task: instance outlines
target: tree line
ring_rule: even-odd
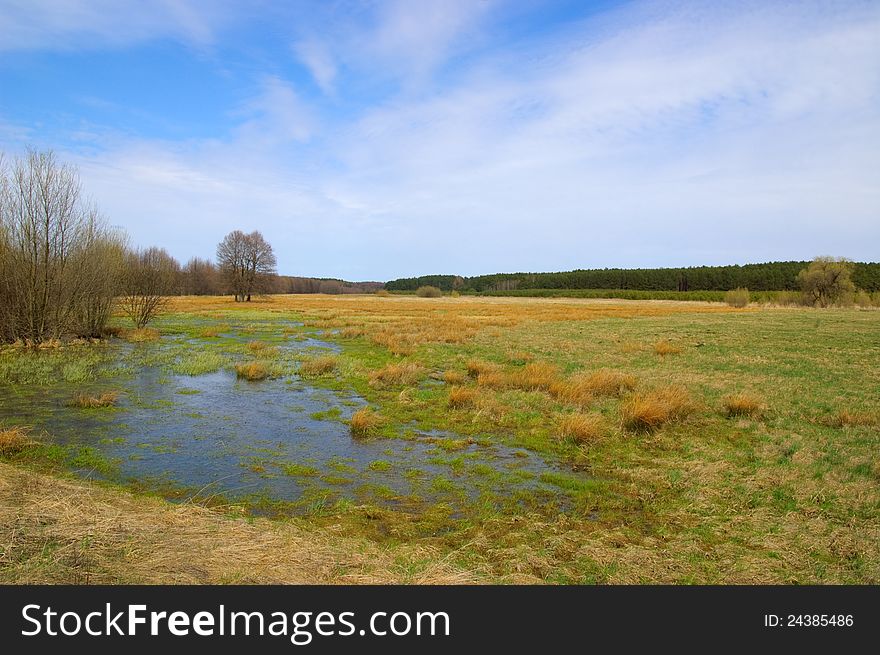
[[[183,266],[162,247],[134,248],[123,230],[111,226],[95,205],[84,196],[76,168],[60,162],[52,152],[30,151],[9,161],[0,152],[0,343],[20,341],[34,345],[67,337],[102,337],[112,313],[117,310],[129,318],[136,329],[146,326],[167,304],[169,295],[233,295],[236,301],[249,302],[254,295],[269,293],[342,293],[376,291],[382,283],[351,284],[340,280],[315,280],[277,275],[275,252],[261,233],[236,230],[226,235],[217,247],[216,261],[194,257]]]
[[[810,261],[786,261],[757,264],[676,268],[630,269],[591,269],[549,273],[504,273],[471,277],[448,275],[433,275],[393,280],[386,283],[385,288],[391,291],[414,291],[424,285],[434,286],[446,291],[463,291],[484,292],[538,289],[601,289],[663,291],[725,291],[741,288],[757,291],[800,291],[802,286],[801,272],[809,267]],[[880,291],[880,263],[856,263],[850,263],[852,283],[859,289],[869,292]]]

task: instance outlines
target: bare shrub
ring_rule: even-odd
[[[432,286],[420,286],[416,291],[416,295],[420,297],[427,298],[436,298],[442,296],[442,290],[436,287]]]
[[[746,307],[750,301],[750,297],[749,290],[746,288],[740,287],[726,292],[724,298],[724,302],[730,306],[740,308]]]
[[[152,247],[144,250],[137,250],[129,252],[125,259],[125,268],[122,278],[122,293],[119,299],[119,307],[130,319],[138,329],[143,328],[157,316],[167,305],[169,295],[175,291],[175,284],[178,278],[179,264],[163,249]]]

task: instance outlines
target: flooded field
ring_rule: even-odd
[[[48,441],[71,450],[71,467],[81,476],[120,481],[173,498],[202,501],[215,499],[243,503],[256,513],[296,512],[346,500],[416,510],[428,504],[447,503],[458,513],[468,504],[486,503],[509,508],[539,502],[561,508],[565,504],[552,485],[540,481],[541,474],[557,469],[537,454],[484,439],[463,438],[453,433],[402,426],[396,438],[359,439],[352,437],[347,421],[367,402],[350,388],[323,389],[282,365],[297,358],[339,353],[341,346],[300,333],[284,334],[303,325],[292,321],[250,321],[244,326],[217,325],[216,321],[192,321],[189,331],[211,330],[210,338],[173,333],[152,343],[132,344],[116,339],[106,346],[105,360],[78,383],[61,382],[39,387],[18,388],[0,397],[0,418],[32,426]],[[213,361],[218,370],[192,375],[176,373],[207,342],[213,350],[227,349],[233,357],[243,347],[263,353],[270,348],[280,366],[278,375],[261,381],[239,379],[232,367]],[[73,407],[71,399],[83,393],[97,397],[111,390],[119,395],[111,407]]]

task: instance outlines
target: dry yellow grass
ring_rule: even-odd
[[[144,328],[124,330],[118,335],[122,338],[130,342],[136,343],[149,342],[159,340],[160,334],[157,329],[144,327]]]
[[[28,446],[34,443],[30,436],[30,428],[21,426],[14,426],[6,428],[0,428],[0,454],[7,455],[14,454],[19,452]]]
[[[417,544],[400,546],[392,551],[366,538],[344,536],[336,530],[265,519],[233,518],[190,503],[176,504],[76,480],[60,479],[0,463],[0,582],[39,584],[136,584],[271,584],[406,583],[447,584],[479,582],[476,574],[454,569],[427,546]]]
[[[448,370],[443,373],[443,379],[446,384],[451,385],[464,385],[467,381],[467,377],[462,372],[452,370]]]
[[[494,389],[501,389],[506,387],[508,383],[508,376],[504,373],[500,371],[493,371],[479,374],[477,378],[477,385],[483,387]]]
[[[678,354],[681,352],[681,348],[673,344],[667,340],[662,340],[653,344],[653,348],[654,352],[662,357],[673,354]]]
[[[559,378],[559,369],[556,365],[546,362],[534,362],[526,364],[522,369],[513,371],[508,374],[508,385],[512,387],[524,390],[549,390],[553,384],[557,382]]]
[[[354,326],[348,326],[341,329],[339,334],[343,338],[354,338],[358,337],[363,336],[365,332],[362,328]]]
[[[601,369],[587,374],[579,374],[575,376],[588,390],[596,395],[618,397],[629,391],[632,391],[637,386],[637,378],[633,375],[610,369]]]
[[[596,442],[603,436],[605,430],[603,418],[598,414],[590,414],[576,413],[565,416],[559,423],[559,432],[564,438],[572,440],[578,443],[585,444]]]
[[[84,408],[103,408],[113,406],[116,402],[119,396],[118,392],[111,391],[96,395],[92,395],[87,393],[79,393],[73,398],[70,404],[77,407]]]
[[[392,363],[387,365],[381,369],[371,371],[368,376],[370,385],[375,387],[394,386],[407,386],[415,384],[424,376],[425,370],[421,365],[411,362],[402,362],[400,363]]]
[[[271,372],[269,367],[265,362],[255,361],[236,364],[235,369],[238,378],[250,381],[256,381],[263,380],[270,377]]]
[[[497,373],[500,371],[500,367],[494,363],[476,359],[471,359],[466,364],[467,374],[473,378],[477,378],[483,375]]]
[[[765,410],[765,406],[761,398],[753,394],[743,392],[741,393],[731,394],[723,399],[723,405],[725,413],[731,417],[739,416],[760,417]]]
[[[353,437],[360,438],[364,438],[374,435],[384,421],[381,416],[369,407],[365,407],[354,413],[350,421],[350,431]]]
[[[621,411],[624,427],[630,430],[639,431],[652,431],[657,429],[667,422],[683,418],[695,408],[686,389],[674,385],[651,391],[635,394],[622,404]]]
[[[458,409],[474,407],[477,401],[479,395],[475,390],[458,386],[454,386],[449,390],[448,404],[450,408]]]
[[[847,409],[841,409],[835,416],[833,422],[837,427],[854,426],[871,426],[880,424],[880,417],[874,414],[867,412],[852,411]]]
[[[263,355],[268,353],[275,349],[271,345],[267,343],[262,341],[255,340],[251,341],[247,344],[247,349],[256,355]]]
[[[300,365],[299,370],[300,377],[316,377],[332,373],[336,368],[338,364],[338,357],[330,355],[325,355],[303,360]]]
[[[272,295],[260,299],[259,306],[261,310],[298,313],[305,316],[307,325],[325,329],[331,328],[359,330],[373,343],[383,346],[396,355],[410,355],[422,344],[441,343],[466,343],[482,332],[488,333],[500,327],[511,327],[532,322],[582,321],[603,318],[658,316],[698,311],[704,313],[721,313],[741,310],[712,304],[667,302],[643,303],[586,299],[555,299],[483,297],[435,298],[428,302],[412,296],[342,295],[305,294],[301,295]],[[197,312],[209,315],[217,310],[244,311],[254,309],[253,303],[235,303],[231,297],[188,296],[169,298],[169,312]]]

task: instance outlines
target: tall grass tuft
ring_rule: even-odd
[[[750,301],[750,294],[747,288],[740,287],[726,292],[724,298],[724,302],[730,306],[740,308],[746,307]]]
[[[270,367],[264,362],[256,361],[250,361],[236,364],[235,369],[238,378],[250,381],[257,381],[266,379],[270,377],[271,373]]]
[[[591,414],[575,413],[567,416],[562,419],[559,424],[559,432],[565,438],[581,444],[593,443],[601,439],[604,433],[604,422],[600,414]]]
[[[636,394],[629,398],[621,407],[621,413],[624,427],[629,430],[647,432],[654,431],[666,423],[683,418],[693,411],[694,406],[687,391],[681,387],[671,386],[647,392]]]
[[[114,406],[118,398],[118,392],[111,391],[95,395],[84,393],[76,394],[70,404],[73,406],[83,408],[104,408]]]
[[[159,331],[153,328],[141,327],[143,328],[132,329],[123,331],[120,335],[122,338],[130,342],[137,343],[156,341],[159,339],[160,335]]]
[[[448,370],[443,373],[443,379],[446,384],[451,385],[462,385],[466,383],[467,377],[462,373],[458,371],[452,370]]]
[[[30,428],[19,426],[14,426],[7,428],[0,428],[0,455],[13,455],[20,452],[35,442],[29,437]]]
[[[549,390],[553,384],[557,382],[559,378],[559,369],[556,365],[546,362],[532,362],[527,364],[521,369],[512,372],[508,374],[508,385],[512,387],[528,391],[533,390]]]
[[[475,406],[479,394],[475,390],[457,386],[453,386],[450,390],[448,398],[448,406],[455,409],[469,408]]]
[[[662,357],[674,354],[678,354],[681,352],[681,348],[673,344],[667,340],[663,340],[656,342],[653,346],[654,352]]]
[[[365,438],[374,435],[383,422],[382,417],[377,413],[368,407],[365,407],[354,413],[350,421],[350,431],[352,436],[356,438]]]
[[[734,417],[739,416],[760,417],[766,408],[760,398],[752,394],[744,393],[735,393],[724,398],[723,403],[724,410],[728,417]]]
[[[873,413],[853,411],[846,409],[842,409],[837,412],[832,422],[836,427],[857,426],[872,426],[880,424],[880,417]]]
[[[497,364],[476,359],[471,359],[466,364],[466,369],[469,376],[473,378],[478,378],[480,375],[499,372],[500,368]]]
[[[331,373],[336,369],[338,362],[338,357],[331,355],[324,355],[307,359],[302,361],[299,368],[299,373],[301,377],[317,377]]]
[[[383,368],[370,372],[369,377],[369,384],[374,387],[397,386],[408,386],[416,383],[425,375],[425,369],[418,364],[412,362],[390,363]]]

